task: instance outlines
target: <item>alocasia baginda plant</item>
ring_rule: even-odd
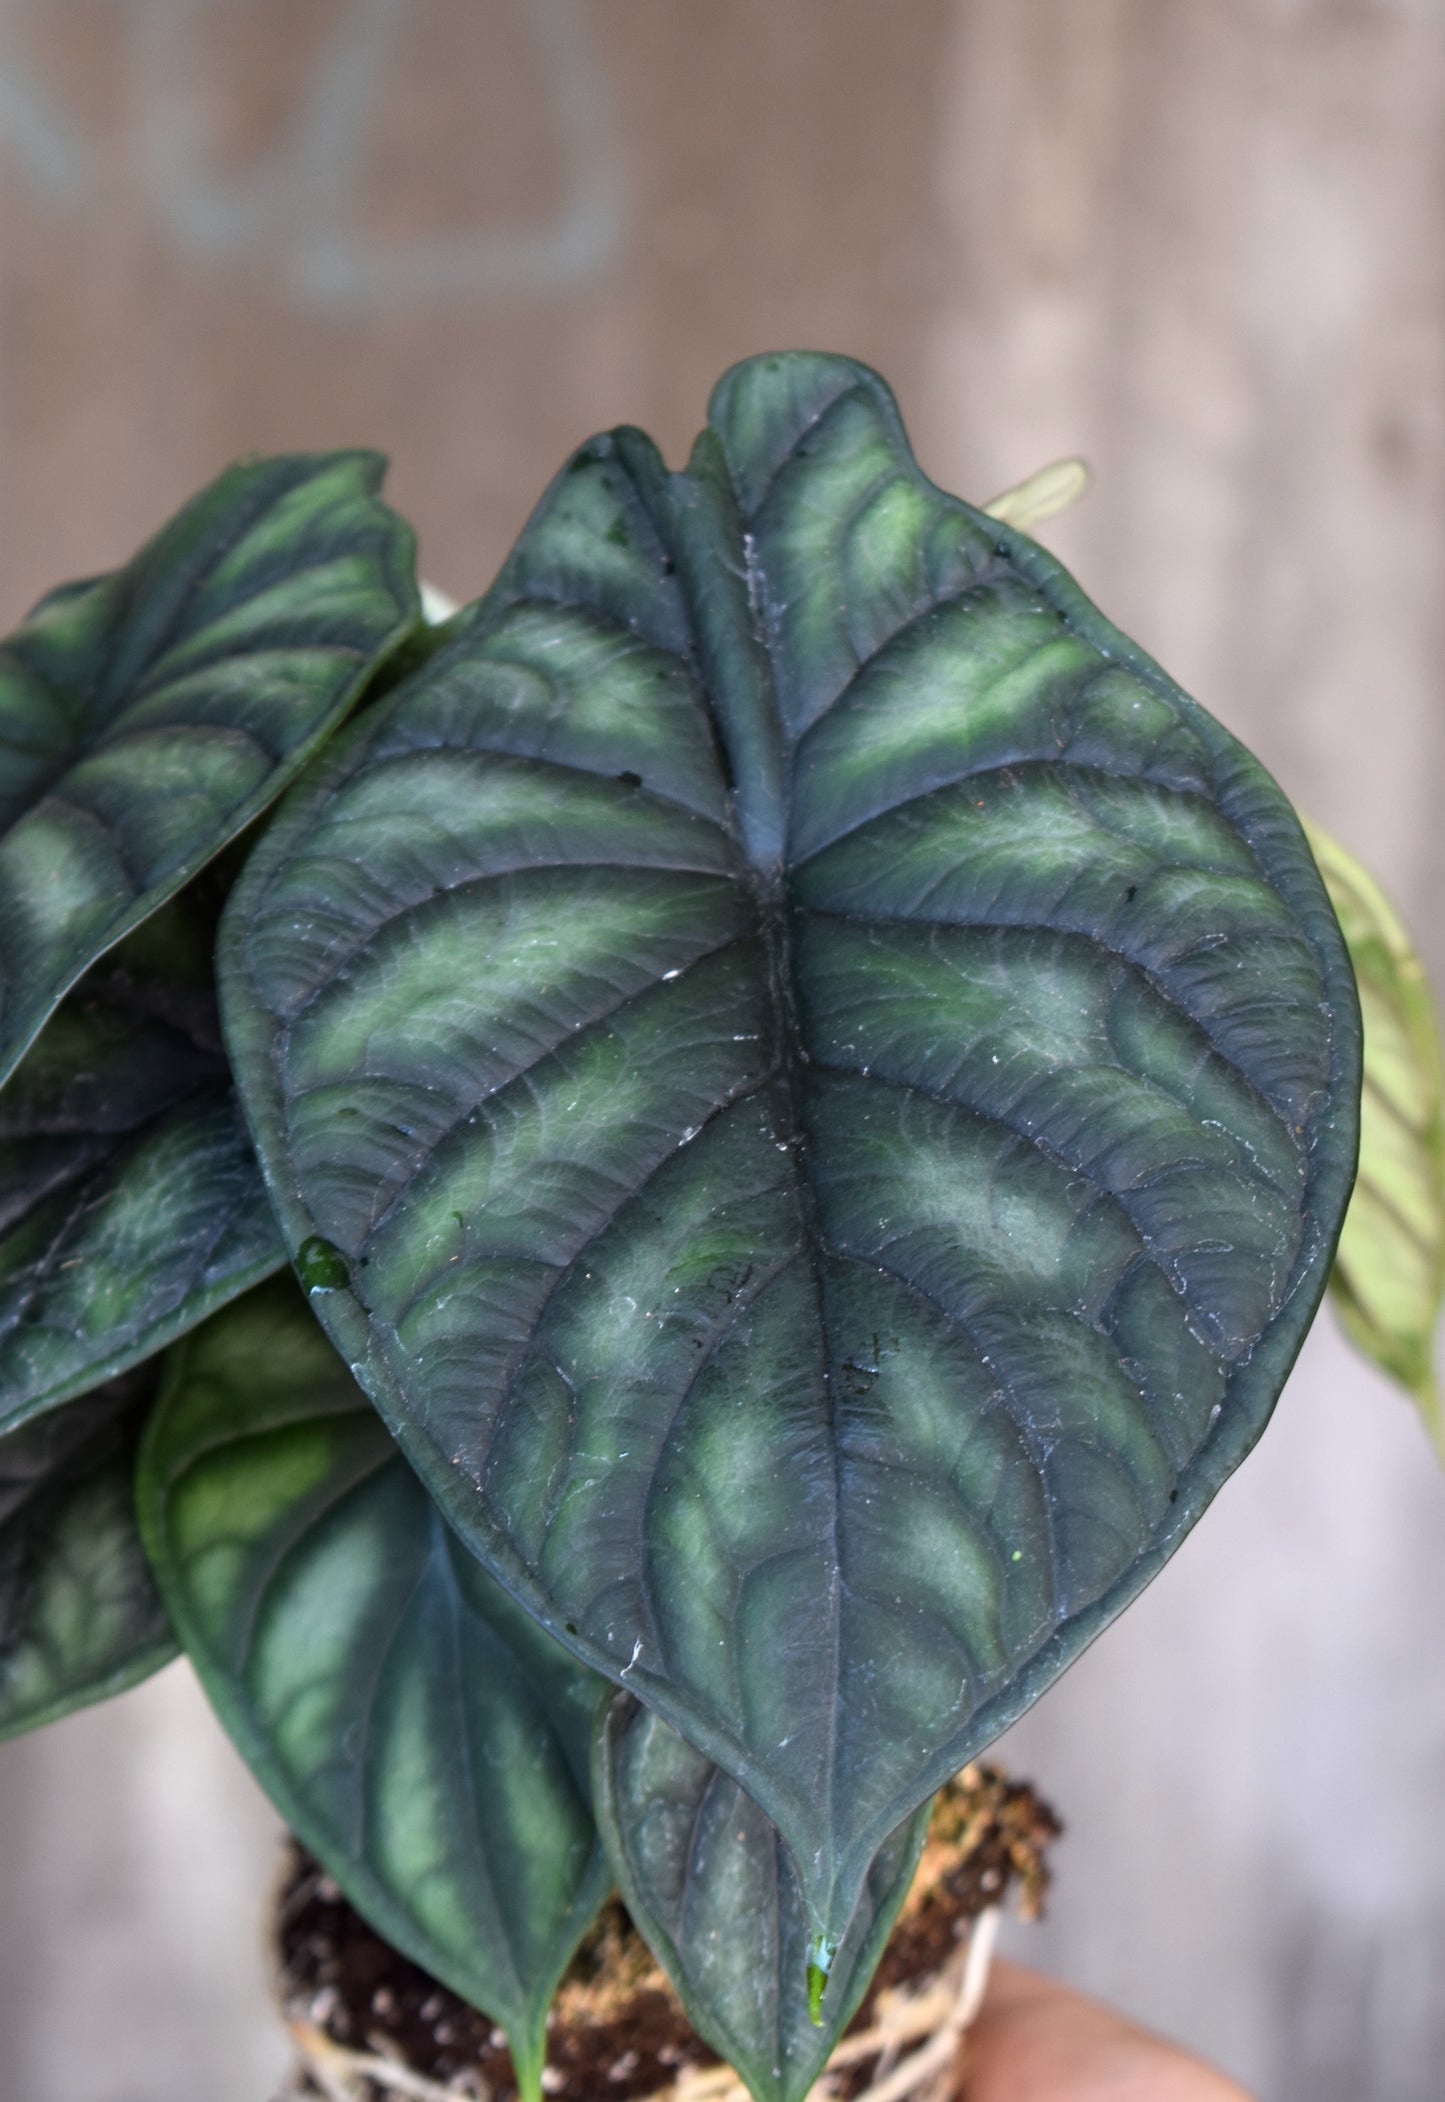
[[[1258,763],[1103,618],[1034,542],[922,477],[884,384],[841,357],[756,358],[726,375],[684,472],[631,429],[593,439],[566,464],[486,597],[434,629],[421,622],[409,529],[381,503],[371,455],[284,458],[234,467],[117,573],[53,593],[0,650],[0,1014],[6,1171],[0,1250],[0,1730],[20,1731],[135,1681],[184,1646],[233,1738],[289,1822],[379,1931],[506,2026],[523,2095],[537,2095],[548,1999],[614,1881],[705,2034],[768,2102],[802,2096],[860,1996],[909,1881],[932,1792],[1029,1704],[1156,1572],[1260,1433],[1324,1288],[1354,1168],[1361,1035],[1349,961],[1297,819]]]

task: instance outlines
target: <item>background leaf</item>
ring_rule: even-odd
[[[135,1511],[134,1476],[137,1443],[155,1387],[156,1367],[148,1364],[22,1429],[0,1435],[0,1739],[37,1727],[139,1682],[175,1655],[177,1646],[142,1548]]]
[[[1442,1104],[1442,1054],[1437,1016],[1423,965],[1389,900],[1361,865],[1334,839],[1311,822],[1305,829],[1335,908],[1355,968],[1365,1030],[1359,1171],[1339,1243],[1331,1287],[1342,1323],[1361,1350],[1415,1397],[1443,1454],[1445,1433],[1434,1370],[1434,1340],[1445,1290],[1445,1108]]]
[[[624,1903],[671,1980],[699,2034],[740,2073],[757,2102],[802,2102],[861,2002],[912,1880],[927,1831],[931,1803],[923,1805],[874,1858],[846,1939],[832,1960],[816,2023],[811,2019],[808,1981],[810,1930],[795,1871],[778,1831],[737,1784],[631,1696],[619,1692],[604,1709],[595,1739],[594,1790],[598,1819]]]
[[[203,491],[120,571],[51,593],[0,649],[0,1079],[10,1072],[61,996],[97,956],[154,909],[279,793],[354,700],[378,663],[418,619],[411,529],[376,498],[384,466],[378,455],[359,453],[287,456],[238,464]]]
[[[286,1258],[231,1084],[215,1011],[211,955],[224,881],[208,872],[100,961],[69,996],[0,1094],[0,1432],[148,1358],[220,1305],[280,1266]]]
[[[488,598],[452,623],[429,664],[363,720],[266,835],[226,913],[220,970],[228,1039],[286,1239],[327,1264],[312,1303],[457,1528],[545,1624],[736,1778],[785,1835],[816,1932],[840,1940],[877,1849],[917,1805],[1023,1709],[1156,1571],[1260,1432],[1322,1291],[1354,1163],[1359,1024],[1348,960],[1294,815],[1258,764],[1097,613],[1038,547],[934,489],[914,466],[888,390],[850,361],[803,355],[752,360],[724,379],[686,475],[671,477],[638,432],[592,440],[554,483]]]
[[[536,2096],[550,1994],[611,1881],[588,1807],[588,1746],[600,1683],[547,1638],[482,1570],[452,1534],[308,1312],[292,1281],[277,1279],[220,1314],[173,1351],[142,1453],[139,1497],[145,1538],[176,1626],[221,1719],[278,1809],[380,1934],[506,2027],[525,2095]]]

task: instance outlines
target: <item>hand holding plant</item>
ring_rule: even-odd
[[[964,2102],[1249,2102],[1244,2089],[1184,2051],[1144,2032],[1113,2012],[1050,1979],[1016,1964],[997,1963],[988,1997],[969,2036]]]

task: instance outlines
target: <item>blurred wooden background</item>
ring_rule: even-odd
[[[1445,679],[1445,9],[1438,0],[483,0],[5,0],[0,15],[0,617],[9,620],[53,580],[109,566],[223,461],[244,449],[374,442],[393,455],[393,496],[420,524],[425,571],[459,597],[482,588],[553,467],[591,429],[640,421],[678,458],[702,418],[709,382],[736,356],[788,343],[847,349],[887,372],[934,478],[979,498],[1065,451],[1092,459],[1096,493],[1046,535],[1108,611],[1263,755],[1291,793],[1367,858],[1394,890],[1445,985]],[[1320,1329],[1261,1448],[1155,1588],[1021,1725],[1007,1754],[1052,1793],[1070,1824],[1051,1921],[1017,1946],[1204,2048],[1273,2102],[1440,2102],[1445,2048],[1445,1488],[1406,1409]],[[262,1991],[258,1917],[273,1864],[273,1823],[178,1668],[120,1702],[0,1751],[0,2097],[21,2102],[264,2102],[282,2062]]]

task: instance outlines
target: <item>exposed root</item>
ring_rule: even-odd
[[[855,2095],[854,2102],[945,2102],[952,2092],[961,2043],[983,2000],[997,1936],[1000,1913],[993,1907],[975,1922],[967,1944],[945,1971],[917,1992],[898,1990],[881,1995],[873,2024],[842,2039],[809,2095],[808,2102],[830,2102],[836,2091],[834,2076],[847,2068],[877,2058],[873,2082]],[[748,2090],[729,2066],[694,2069],[646,2098],[644,2102],[749,2102]]]
[[[371,2093],[404,2097],[409,2102],[491,2102],[490,2094],[472,2075],[459,2076],[458,2083],[442,2085],[379,2053],[358,2051],[337,2044],[313,2024],[293,2019],[287,2024],[303,2071],[321,2090],[327,2102],[371,2102]]]
[[[1031,1788],[974,1765],[941,1793],[915,1880],[868,1994],[812,2090],[809,2102],[948,2102],[957,2091],[960,2050],[986,1983],[1001,1902],[1013,1892],[1025,1917],[1037,1915],[1048,1879],[1047,1848],[1059,1824]],[[281,2000],[301,2060],[291,2102],[516,2102],[515,2077],[502,2030],[374,1937],[317,1864],[297,1855],[278,1907]],[[616,1902],[605,1908],[557,1995],[549,2020],[544,2095],[563,2102],[746,2102],[746,2088],[697,2036],[649,1951]]]

